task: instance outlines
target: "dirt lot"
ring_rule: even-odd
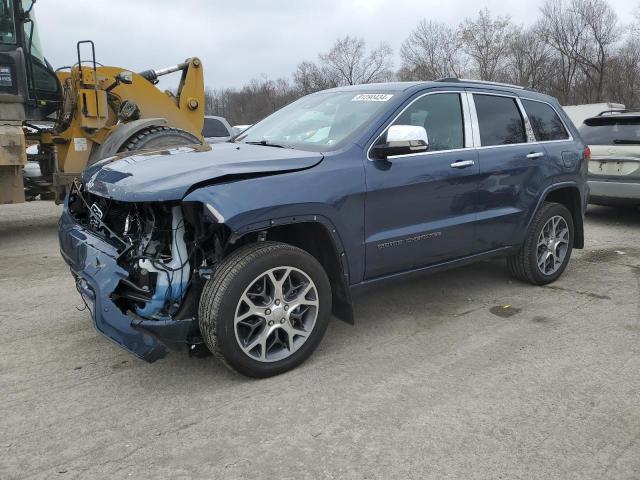
[[[278,478],[401,479],[548,478],[640,479],[640,213],[592,207],[587,218],[587,250],[576,253],[563,279],[549,287],[534,288],[510,280],[503,262],[488,262],[374,291],[357,299],[355,328],[334,319],[320,348],[302,368],[273,379],[254,381],[232,374],[212,358],[194,359],[179,353],[151,365],[138,360],[95,332],[87,312],[75,308],[81,303],[67,269],[59,255],[56,237],[58,207],[45,202],[0,208],[0,478]]]

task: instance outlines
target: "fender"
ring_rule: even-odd
[[[141,119],[121,124],[105,141],[91,152],[88,162],[89,165],[103,159],[117,154],[126,141],[138,132],[146,128],[154,126],[167,126],[167,120],[163,118],[150,118],[146,119]]]
[[[203,203],[204,209],[217,223],[226,225],[231,231],[229,242],[233,244],[243,237],[250,234],[293,225],[314,223],[322,226],[331,241],[330,254],[336,261],[340,272],[327,271],[334,290],[334,300],[332,309],[335,316],[349,324],[354,324],[354,315],[351,296],[349,267],[345,250],[337,229],[329,218],[323,215],[306,213],[301,215],[271,218],[266,218],[260,221],[253,221],[249,223],[238,222],[236,218],[227,218],[210,203]]]
[[[305,214],[289,217],[281,217],[246,225],[233,232],[230,241],[235,241],[244,236],[252,233],[292,226],[298,224],[312,224],[321,225],[331,245],[317,250],[314,246],[320,244],[316,242],[307,243],[309,236],[304,236],[305,240],[298,244],[294,240],[293,244],[308,250],[313,255],[323,264],[331,282],[334,295],[332,309],[335,316],[349,324],[354,324],[354,315],[349,284],[349,267],[344,249],[336,228],[330,220],[322,215]]]
[[[253,210],[244,210],[238,202],[229,202],[225,200],[230,196],[227,192],[215,194],[217,190],[213,185],[208,187],[197,189],[187,194],[181,201],[186,202],[196,202],[201,204],[205,212],[213,218],[215,222],[226,225],[232,233],[232,240],[236,240],[248,234],[265,230],[276,227],[300,223],[318,223],[322,225],[332,240],[334,248],[348,285],[351,279],[351,273],[346,251],[349,250],[339,234],[340,230],[325,213],[330,209],[327,205],[319,203],[308,203],[303,206],[286,204]]]
[[[526,231],[528,231],[535,216],[551,192],[560,189],[569,187],[574,188],[580,193],[580,203],[577,207],[579,208],[579,214],[574,226],[575,230],[574,247],[577,248],[583,248],[584,244],[584,227],[583,223],[584,205],[583,193],[580,188],[577,182],[573,181],[566,181],[549,185],[540,196],[535,209],[527,222]]]

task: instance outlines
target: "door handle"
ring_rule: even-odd
[[[529,159],[534,159],[541,158],[545,156],[545,153],[543,152],[533,152],[528,154],[525,156]]]
[[[476,163],[472,160],[462,160],[454,162],[450,165],[452,168],[461,169],[476,165],[474,164]]]

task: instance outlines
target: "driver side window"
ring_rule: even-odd
[[[429,142],[428,152],[460,149],[465,147],[463,112],[461,98],[458,93],[439,93],[426,95],[417,99],[394,121],[392,125],[410,125],[424,127],[427,133]]]

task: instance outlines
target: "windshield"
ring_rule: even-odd
[[[619,117],[610,116],[606,117],[596,117],[586,120],[579,130],[585,142],[591,145],[611,145],[640,144],[640,117]]]
[[[0,44],[9,44],[14,45],[16,42],[16,36],[14,15],[13,2],[8,0],[0,0]]]
[[[44,64],[46,63],[42,50],[37,27],[35,12],[32,8],[33,4],[33,0],[22,0],[22,7],[24,12],[30,11],[29,16],[32,21],[24,23],[24,30],[25,42],[28,47],[31,35],[34,37],[31,40],[31,55],[35,58],[39,60]]]
[[[386,93],[360,93],[352,92],[333,92],[319,93],[307,96],[281,109],[250,128],[236,140],[236,142],[288,147],[311,151],[328,151],[338,149],[359,131],[379,112],[383,110],[386,104],[394,95]]]

